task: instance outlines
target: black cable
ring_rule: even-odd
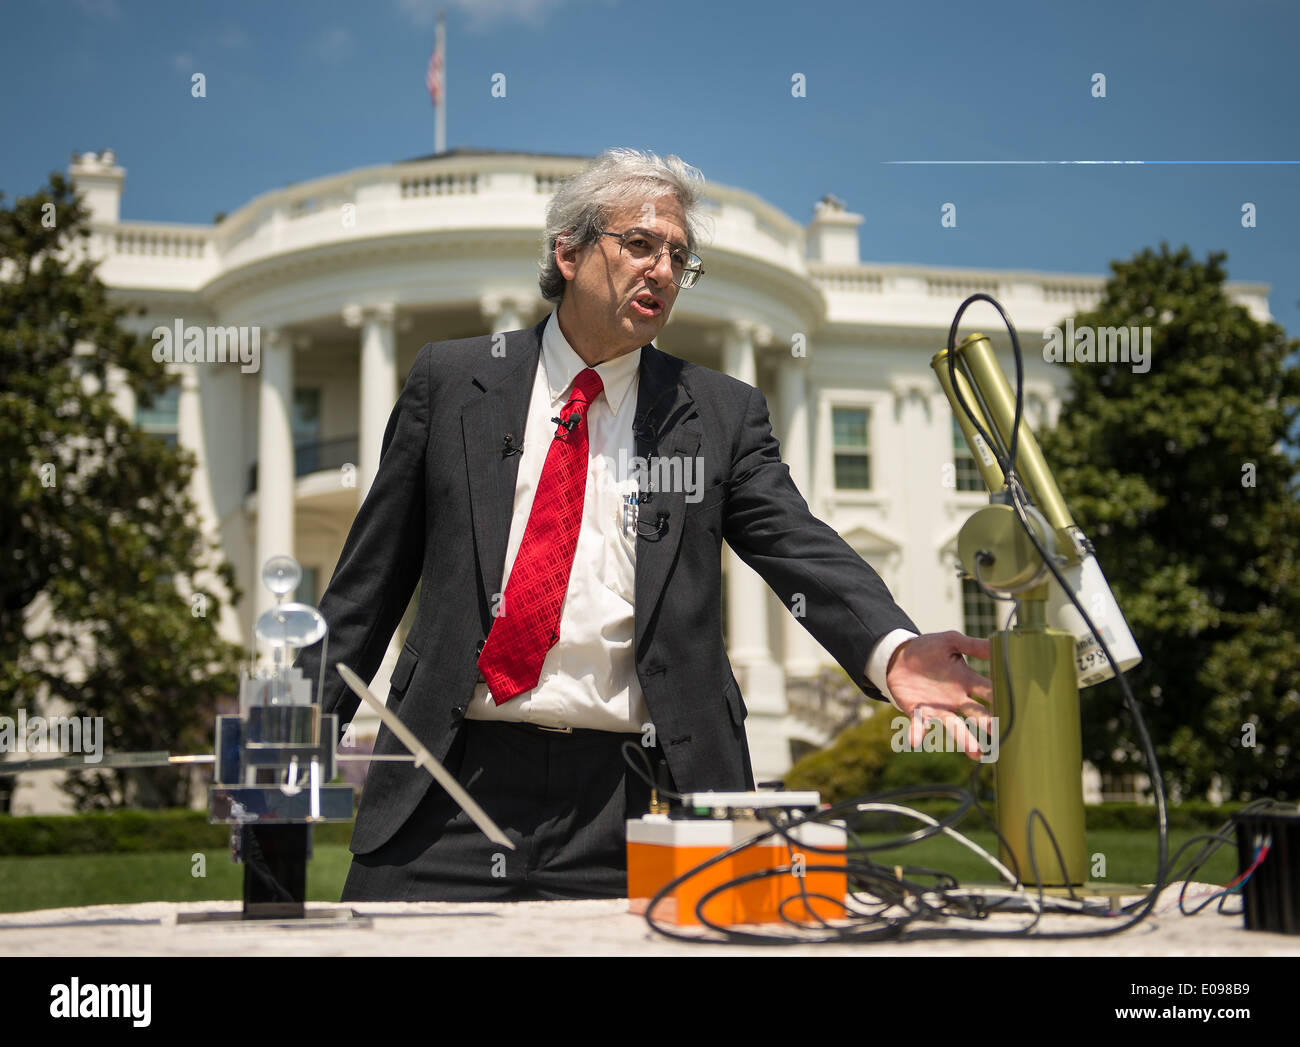
[[[1123,692],[1147,759],[1156,802],[1158,823],[1158,860],[1155,882],[1141,901],[1124,907],[1125,912],[1135,904],[1141,906],[1133,918],[1111,927],[1086,932],[1044,932],[1033,934],[1033,938],[1062,939],[1100,937],[1118,933],[1135,925],[1149,915],[1167,880],[1168,862],[1168,818],[1163,785],[1154,748],[1137,703],[1107,644],[1058,569],[1041,544],[1028,520],[1018,480],[1013,477],[1008,487],[1017,516],[1039,555],[1074,606],[1103,651]],[[1007,932],[989,931],[977,932],[980,937],[1026,937],[1027,929]],[[1029,835],[1034,878],[1039,885],[1040,915],[1042,910],[1042,885],[1032,853],[1032,830]],[[952,936],[973,934],[971,932],[955,932]],[[922,937],[933,937],[928,933],[920,932]],[[1030,813],[1030,829],[1035,812]],[[1038,923],[1037,915],[1031,927]],[[1018,343],[1013,343],[1018,354]]]
[[[1016,396],[1017,406],[1013,427],[1010,459],[1004,473],[1017,517],[1039,555],[1101,648],[1124,695],[1126,704],[1147,757],[1158,816],[1158,853],[1157,876],[1138,920],[1148,914],[1164,885],[1168,856],[1168,820],[1163,784],[1155,751],[1136,700],[1109,647],[1056,565],[1042,545],[1029,521],[1020,483],[1014,468],[1014,456],[1023,404],[1023,359],[1018,337],[1013,326],[1000,305],[990,296],[981,293],[971,296],[961,304],[950,329],[948,362],[955,395],[972,424],[980,428],[953,377],[956,332],[961,316],[969,305],[980,300],[987,301],[995,307],[1006,323],[1011,339],[1016,366],[1017,384]]]
[[[1168,817],[1163,783],[1155,750],[1136,699],[1108,645],[1073,591],[1028,524],[1024,506],[1018,485],[1012,485],[1011,490],[1013,505],[1034,547],[1102,650],[1121,689],[1147,759],[1157,811],[1158,835],[1158,859],[1156,875],[1144,910],[1140,911],[1139,920],[1148,914],[1164,885],[1168,866]]]
[[[1022,354],[1016,330],[1000,304],[990,295],[980,292],[970,296],[960,304],[950,327],[947,346],[947,363],[950,383],[955,397],[975,429],[984,439],[991,452],[996,458],[1005,478],[1015,474],[1019,430],[1023,413],[1023,390],[1024,382]],[[985,432],[966,400],[956,380],[955,359],[956,333],[964,312],[977,301],[986,301],[997,310],[1009,332],[1016,365],[1016,405],[1009,449],[1004,457],[999,452],[1000,440],[995,440],[991,434]]]
[[[1274,801],[1268,798],[1251,801],[1223,822],[1218,829],[1210,833],[1199,834],[1187,839],[1170,860],[1171,869],[1178,870],[1169,876],[1170,882],[1184,881],[1179,894],[1179,911],[1188,916],[1198,914],[1216,897],[1220,896],[1217,892],[1195,909],[1188,911],[1185,906],[1186,889],[1197,871],[1225,844],[1236,844],[1235,836],[1228,835],[1242,816],[1270,807]],[[1185,869],[1177,869],[1177,858],[1199,840],[1208,841],[1199,853],[1190,861]],[[1220,910],[1228,895],[1224,894],[1220,898]]]
[[[992,555],[984,550],[976,554],[974,578],[972,578],[985,596],[993,601],[1002,602],[1019,602],[1014,595],[1000,595],[989,587],[983,580],[980,574],[980,567],[992,561]]]
[[[1168,854],[1168,813],[1157,757],[1136,700],[1109,647],[1038,538],[1028,518],[1022,487],[1015,470],[1020,426],[1023,414],[1023,357],[1017,333],[1002,307],[990,296],[981,293],[968,297],[958,310],[949,332],[947,365],[954,395],[974,428],[998,458],[1017,517],[1039,555],[1100,646],[1122,690],[1148,763],[1158,818],[1158,858],[1155,882],[1144,898],[1121,909],[1121,914],[1138,905],[1137,913],[1128,920],[1103,929],[1078,932],[1043,932],[1031,934],[1047,905],[1034,851],[1034,817],[1042,821],[1054,850],[1072,899],[1077,902],[1056,837],[1037,807],[1029,814],[1028,835],[1032,869],[1039,896],[1034,918],[1028,927],[1010,931],[914,931],[908,937],[1028,937],[1060,940],[1108,936],[1130,928],[1148,916],[1165,884],[1170,865]],[[975,787],[968,792],[955,787],[940,786],[898,790],[839,803],[784,827],[771,820],[771,829],[710,859],[664,885],[649,904],[644,915],[651,929],[666,936],[689,941],[711,940],[670,931],[654,923],[653,911],[672,891],[702,871],[777,833],[791,846],[797,843],[802,850],[824,853],[841,849],[816,847],[791,839],[792,828],[807,821],[823,821],[851,806],[855,811],[862,805],[915,794],[955,795],[964,801],[957,813],[902,838],[872,845],[846,845],[844,870],[848,884],[860,879],[874,888],[892,889],[895,906],[914,896],[919,907],[937,913],[943,910],[924,902],[924,893],[944,895],[942,890],[926,891],[904,879],[900,872],[889,879],[882,868],[867,862],[849,860],[848,856],[898,848],[934,836],[953,826],[973,805],[987,822],[989,814],[979,805]],[[1000,440],[983,430],[955,379],[955,336],[961,317],[968,306],[982,299],[995,306],[1008,328],[1016,365],[1016,406],[1010,443],[1005,455],[1000,453]],[[720,941],[753,944],[790,943],[790,936],[738,932],[706,921],[701,911],[706,901],[742,884],[775,875],[789,874],[791,866],[754,872],[713,887],[697,903],[696,914],[704,924],[723,936]],[[901,937],[904,928],[918,918],[919,911],[886,919],[881,915],[853,914],[852,918],[877,921],[867,930],[848,930],[819,938],[792,939],[799,941],[837,941]],[[1002,659],[1012,719],[1008,732],[1014,724],[1014,707],[1006,657]],[[996,833],[1008,856],[1012,853],[1000,831]],[[829,869],[839,872],[839,866],[816,866],[814,870]],[[801,883],[801,898],[810,897]],[[1022,886],[1017,868],[1015,886]],[[972,786],[979,771],[972,773]],[[981,590],[986,588],[977,576]]]
[[[971,916],[971,901],[959,898],[956,909],[948,898],[941,907],[926,903],[925,894],[944,894],[941,889],[924,887],[900,876],[887,876],[887,871],[872,863],[848,860],[848,855],[893,848],[935,835],[959,820],[969,809],[969,795],[958,787],[941,785],[903,788],[831,806],[783,825],[769,817],[770,829],[707,860],[663,886],[650,901],[644,916],[652,930],[674,939],[692,941],[720,941],[737,944],[789,944],[792,940],[802,942],[874,940],[897,937],[902,927],[923,916]],[[795,864],[759,870],[716,885],[698,900],[695,914],[700,923],[722,937],[707,939],[670,930],[656,923],[653,913],[666,897],[692,877],[773,835],[780,835],[790,847],[796,846],[803,852],[846,854],[845,865],[805,865],[802,872],[832,871],[844,873],[849,881],[862,880],[878,894],[884,886],[895,888],[895,905],[912,898],[918,908],[905,916],[885,918],[878,913],[855,911],[845,901],[830,899],[845,911],[845,918],[865,927],[828,928],[821,938],[737,931],[711,921],[702,911],[707,902],[726,891],[760,879],[792,874]],[[800,824],[824,821],[848,808],[873,800],[880,801],[937,794],[964,801],[957,810],[943,819],[901,839],[847,848],[821,847],[793,839],[791,832]],[[811,898],[802,880],[798,897]],[[934,870],[919,870],[923,875],[936,875]],[[955,888],[957,881],[944,873],[936,873],[947,877]],[[816,917],[816,910],[804,907]]]
[[[644,746],[632,741],[625,741],[621,747],[623,757],[629,768],[646,782],[652,790],[656,790],[660,794],[681,801],[684,795],[661,786],[655,779],[654,768],[649,756],[645,751]],[[629,751],[635,752],[644,763],[644,769],[638,766],[628,758]]]

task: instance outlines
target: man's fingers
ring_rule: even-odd
[[[977,761],[982,751],[978,740],[969,730],[965,721],[955,714],[951,714],[944,719],[946,728],[952,736],[955,744],[969,757]]]
[[[987,678],[968,668],[962,686],[968,694],[989,701],[993,699],[993,689],[991,681]]]
[[[979,760],[986,750],[979,737],[991,738],[992,722],[988,710],[972,701],[959,710],[944,708],[928,709],[924,711],[919,707],[911,713],[907,746],[913,751],[924,751],[925,734],[936,724],[940,725],[952,741],[955,749],[959,749],[974,760]],[[979,736],[969,729],[972,723],[977,727]]]
[[[991,659],[990,643],[988,639],[981,639],[973,637],[955,631],[950,634],[954,648],[961,654],[986,660]]]
[[[974,720],[982,729],[986,729],[991,721],[991,713],[990,708],[974,700],[970,700],[959,708],[958,712],[968,720]]]
[[[921,749],[923,742],[926,718],[914,712],[910,718],[909,733],[909,746],[913,751]]]

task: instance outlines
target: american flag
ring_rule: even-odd
[[[426,84],[432,102],[435,107],[441,103],[444,83],[444,37],[440,23],[434,51],[430,59],[426,74]]]

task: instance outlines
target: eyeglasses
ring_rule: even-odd
[[[636,267],[653,268],[666,248],[669,252],[673,283],[681,288],[688,288],[694,285],[703,274],[702,259],[679,244],[670,242],[659,236],[642,229],[637,228],[621,233],[602,231],[602,235],[620,239],[620,254],[629,258]]]

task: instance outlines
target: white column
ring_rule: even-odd
[[[294,522],[295,472],[291,425],[293,386],[292,346],[284,332],[272,329],[265,332],[259,383],[258,484],[257,556],[252,584],[256,591],[257,615],[275,605],[275,597],[261,583],[260,572],[267,559],[275,555],[294,555]]]
[[[807,359],[793,357],[781,364],[779,370],[779,390],[781,411],[785,421],[781,433],[782,457],[789,468],[794,482],[807,502],[812,503],[812,472],[809,405],[808,404]],[[785,671],[792,676],[811,677],[824,659],[819,646],[792,612],[783,617],[785,653]]]
[[[359,387],[357,484],[359,502],[365,500],[378,469],[384,432],[398,394],[396,358],[396,309],[392,303],[346,306],[342,315],[346,326],[361,330]],[[396,631],[389,639],[385,655],[377,672],[369,683],[376,693],[387,696],[391,674],[400,652]],[[355,721],[362,736],[368,736],[371,722],[378,719],[367,709],[359,710]]]
[[[767,626],[765,583],[728,548],[728,637],[730,658],[737,667],[772,662]],[[732,324],[723,334],[723,360],[726,373],[751,385],[757,385],[757,373],[753,326],[748,324]]]
[[[115,410],[129,423],[135,421],[137,403],[134,391],[128,383],[125,370],[116,364],[108,364],[106,372],[107,388],[111,395]]]
[[[208,480],[208,453],[203,437],[203,424],[199,373],[196,364],[185,364],[177,367],[181,379],[178,395],[178,443],[196,456],[196,463],[191,491],[205,528],[216,524],[215,509]]]
[[[350,327],[361,329],[359,419],[358,479],[359,498],[364,501],[378,469],[383,435],[397,395],[395,320],[395,307],[390,303],[369,306],[348,306],[343,313],[344,322]]]
[[[895,531],[905,537],[895,599],[918,623],[941,620],[945,583],[935,535],[945,517],[944,504],[949,490],[945,485],[946,466],[951,462],[951,437],[945,427],[948,423],[947,412],[936,412],[935,402],[939,394],[929,376],[901,376],[891,382],[897,428],[902,443],[894,463],[895,474],[884,481],[899,492],[898,512],[890,517]],[[935,424],[936,414],[942,418],[942,426]]]
[[[204,435],[204,397],[208,399],[208,418],[223,417],[219,411],[213,411],[211,402],[216,395],[212,386],[227,379],[216,369],[201,371],[197,364],[175,365],[181,379],[178,400],[178,444],[195,454],[196,462],[190,486],[204,536],[219,545],[221,541],[221,523],[214,492],[219,486],[219,478],[212,476],[208,443]],[[215,591],[223,601],[219,625],[222,635],[239,641],[241,634],[237,613],[221,580],[215,571],[205,569],[194,572],[195,585]]]
[[[480,309],[490,325],[492,335],[518,330],[525,326],[525,315],[528,301],[525,297],[508,294],[488,294],[480,298]]]
[[[752,763],[757,780],[782,774],[790,766],[787,736],[784,720],[787,711],[784,671],[772,655],[767,618],[772,597],[766,583],[728,548],[726,552],[727,564],[728,651],[750,715],[746,725]],[[728,374],[752,385],[757,385],[756,341],[771,340],[768,330],[746,322],[730,323],[723,335],[723,367]]]

